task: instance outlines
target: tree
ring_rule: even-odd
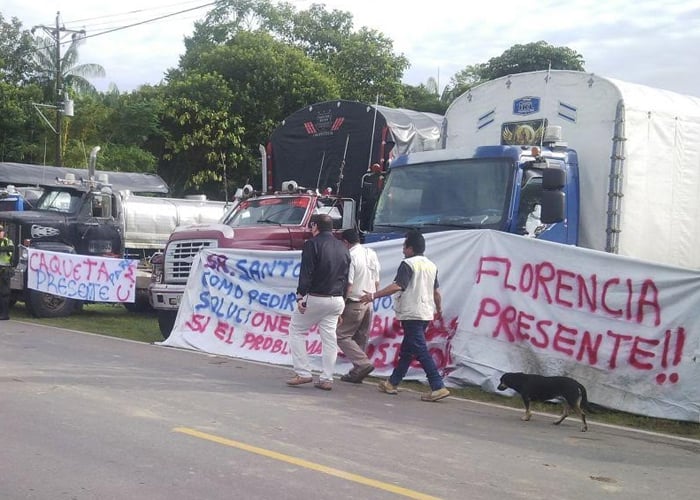
[[[64,128],[64,116],[58,109],[69,95],[97,92],[94,87],[87,79],[88,76],[104,76],[105,72],[101,65],[93,64],[78,64],[78,47],[84,40],[78,36],[73,37],[67,50],[61,55],[60,51],[61,39],[61,33],[57,27],[52,37],[36,37],[34,57],[38,69],[37,78],[40,85],[44,88],[45,100],[58,107],[54,110],[56,126],[54,130],[56,134],[55,155],[55,165],[62,166],[63,162],[63,153],[68,141],[69,121]]]
[[[315,61],[325,66],[336,81],[343,98],[373,103],[379,93],[384,104],[393,105],[401,101],[401,79],[409,64],[404,55],[393,55],[393,42],[381,33],[367,28],[353,31],[352,14],[339,10],[327,11],[324,5],[313,4],[306,10],[297,11],[291,3],[273,4],[268,0],[230,0],[219,2],[202,23],[197,23],[192,37],[185,40],[187,53],[180,62],[186,64],[186,59],[213,46],[225,44],[242,31],[267,33],[282,42],[298,48]]]
[[[382,104],[389,106],[398,106],[402,99],[402,88],[401,79],[404,72],[409,66],[408,60],[403,56],[394,56],[391,51],[393,42],[377,31],[363,28],[356,33],[351,34],[344,40],[337,53],[331,59],[328,64],[340,87],[341,95],[346,99],[364,102],[372,102],[376,99],[376,95],[380,95]]]
[[[425,112],[430,112],[443,115],[447,107],[441,102],[437,92],[436,86],[432,87],[428,86],[428,84],[421,84],[417,86],[412,86],[404,84],[402,89],[403,99],[401,107],[413,110]]]
[[[438,96],[439,94],[439,85],[437,79],[431,76],[432,77],[429,77],[424,85],[425,89],[431,94]]]
[[[155,155],[148,151],[149,141],[162,137],[159,121],[162,101],[157,94],[153,97],[141,93],[121,94],[115,88],[113,91],[101,94],[81,94],[76,97],[76,106],[81,110],[70,122],[71,139],[68,141],[65,153],[66,163],[70,165],[87,167],[90,149],[96,145],[101,145],[100,165],[107,170],[135,172],[156,172],[157,162]]]
[[[29,82],[35,72],[35,68],[32,57],[33,49],[33,41],[29,30],[22,30],[20,21],[14,17],[7,23],[0,12],[0,80],[15,85],[23,84]]]
[[[220,133],[231,134],[228,140],[235,141],[234,147],[226,149],[226,160],[231,181],[237,185],[249,182],[255,184],[261,175],[258,145],[266,143],[274,128],[291,113],[311,103],[339,97],[338,86],[325,68],[308,57],[300,50],[277,40],[265,33],[241,31],[222,45],[193,46],[181,62],[180,68],[168,72],[168,88],[175,85],[177,89],[205,78],[211,85],[207,88],[198,85],[197,92],[187,96],[182,89],[177,92],[177,100],[166,103],[166,109],[176,105],[182,114],[189,108],[191,113],[213,110],[227,111],[228,123],[219,118]],[[214,157],[205,159],[201,156],[208,154],[204,149],[187,149],[181,139],[199,134],[210,136],[214,131],[201,130],[207,125],[190,119],[175,121],[171,115],[165,128],[176,146],[179,142],[182,147],[172,149],[162,166],[161,175],[177,183],[181,180],[171,176],[170,170],[186,170],[190,179],[189,186],[198,178],[191,169],[214,168],[221,173],[223,169],[216,165]],[[189,128],[180,130],[186,122]],[[225,129],[235,125],[235,129]]]
[[[458,97],[471,88],[484,82],[512,74],[549,69],[584,71],[584,58],[574,50],[567,47],[556,47],[544,41],[539,41],[523,45],[515,45],[506,50],[500,56],[492,58],[486,63],[481,63],[467,66],[453,76],[443,92],[441,99],[444,104],[448,105]]]
[[[506,75],[541,70],[550,69],[584,71],[584,58],[574,50],[567,47],[556,47],[544,41],[539,41],[523,45],[515,45],[508,49],[500,56],[492,58],[478,70],[481,81],[489,81]]]
[[[441,97],[441,100],[446,107],[448,105],[459,96],[471,88],[483,81],[481,75],[484,70],[485,64],[477,64],[468,66],[451,77],[450,81],[445,88]]]
[[[226,190],[223,181],[227,164],[234,164],[241,156],[241,118],[231,113],[234,95],[221,75],[213,73],[198,73],[192,72],[170,83],[166,89],[163,111],[163,125],[168,132],[166,136],[164,158],[170,168],[163,172],[163,176],[171,186],[178,186],[179,195],[190,191],[202,191],[207,184],[214,185],[213,189],[217,195]]]
[[[33,162],[42,158],[45,129],[38,122],[38,117],[31,106],[31,102],[39,100],[41,96],[41,89],[35,85],[25,85],[19,86],[0,81],[0,133],[0,161],[27,162]]]
[[[96,93],[95,87],[87,78],[104,77],[106,73],[103,67],[98,64],[78,64],[79,58],[78,49],[85,39],[79,37],[73,38],[65,52],[60,57],[57,61],[56,46],[57,40],[46,37],[35,37],[35,61],[38,71],[38,78],[41,84],[50,92],[49,97],[53,98],[57,95],[56,88],[56,77],[60,70],[60,78],[66,89],[70,89],[77,93]]]

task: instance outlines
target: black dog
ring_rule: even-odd
[[[581,417],[582,423],[581,431],[584,432],[588,430],[585,413],[582,408],[589,409],[586,390],[584,386],[572,378],[560,376],[549,377],[518,372],[519,373],[506,373],[502,375],[497,390],[513,389],[521,395],[525,408],[525,414],[521,419],[528,422],[531,418],[530,401],[538,401],[542,402],[554,399],[565,399],[562,416],[553,424],[558,425],[567,417],[572,410]]]

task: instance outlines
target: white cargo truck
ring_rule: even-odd
[[[446,128],[445,145],[446,149],[461,148],[473,152],[486,145],[541,145],[547,131],[557,130],[566,142],[572,160],[578,163],[580,199],[580,214],[568,213],[567,217],[578,217],[578,246],[691,269],[700,269],[700,116],[700,98],[616,80],[582,72],[553,70],[514,74],[479,85],[457,98],[445,113]]]

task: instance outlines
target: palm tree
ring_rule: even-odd
[[[106,73],[103,67],[98,64],[78,64],[78,48],[84,40],[81,36],[72,39],[66,51],[60,57],[57,62],[57,53],[54,39],[47,37],[35,37],[35,62],[38,67],[38,77],[41,83],[55,95],[57,91],[61,91],[63,89],[56,89],[56,77],[59,76],[63,87],[78,93],[96,92],[95,86],[86,78],[105,77]]]
[[[67,90],[77,93],[97,93],[94,85],[88,81],[87,77],[104,77],[106,73],[103,67],[97,64],[78,64],[78,46],[85,40],[79,36],[74,36],[65,52],[61,55],[61,47],[60,32],[57,28],[55,37],[35,37],[35,44],[34,61],[37,67],[37,80],[44,90],[45,97],[51,102],[56,102],[56,127],[54,131],[57,135],[56,148],[56,166],[62,166],[62,154],[63,146],[67,139],[67,130],[62,129],[63,110],[59,109],[66,100]]]
[[[429,77],[426,82],[425,86],[426,88],[429,93],[435,95],[439,95],[439,86],[436,78],[432,77]]]

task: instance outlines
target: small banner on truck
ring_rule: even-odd
[[[495,393],[501,373],[519,371],[551,376],[564,375],[576,378],[587,388],[590,401],[605,407],[661,418],[700,422],[700,273],[494,231],[476,230],[426,234],[426,255],[438,265],[444,320],[431,322],[426,334],[428,348],[451,385],[474,385]],[[201,251],[195,260],[173,331],[163,344],[283,365],[291,365],[288,331],[298,281],[300,253],[218,249]],[[396,363],[402,339],[401,324],[394,318],[392,296],[376,300],[367,351],[375,366],[372,376],[388,377]],[[402,240],[393,240],[370,245],[378,254],[382,268],[381,287],[391,282],[402,257]],[[307,349],[319,370],[322,340],[314,329],[307,336]],[[425,379],[423,372],[415,362],[406,378]],[[350,364],[341,356],[335,369],[338,374],[346,373]]]
[[[29,248],[28,253],[27,286],[31,289],[72,299],[93,302],[133,303],[135,299],[136,285],[136,275],[138,260],[109,258],[45,251]]]

